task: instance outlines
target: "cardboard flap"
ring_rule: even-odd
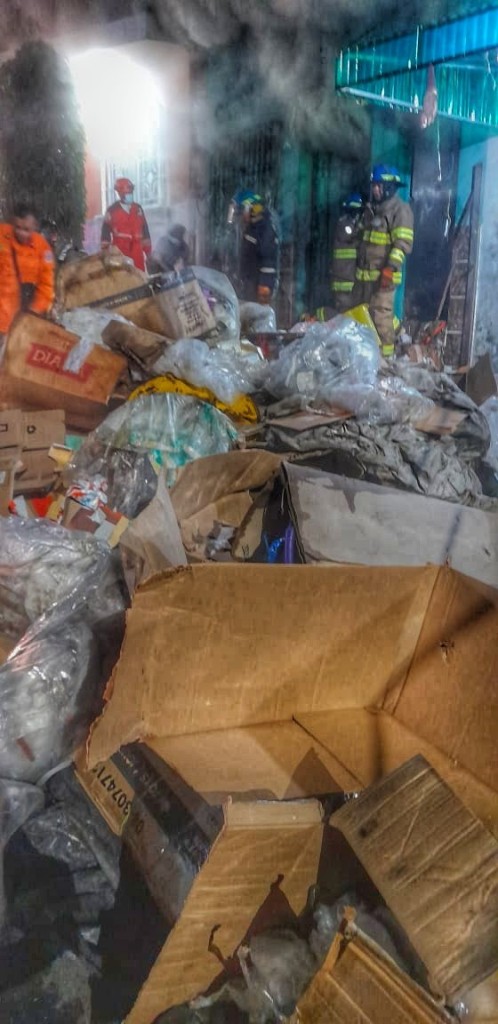
[[[228,794],[242,794],[253,799],[292,799],[358,788],[358,783],[328,751],[294,722],[280,722],[274,724],[251,726],[241,729],[228,729],[189,736],[149,739],[148,744],[162,759],[175,768],[185,781],[212,803],[222,802]]]
[[[443,570],[438,577],[414,659],[405,685],[388,696],[384,706],[412,731],[439,747],[449,758],[462,765],[488,785],[498,792],[498,759],[496,755],[496,738],[498,734],[498,703],[496,699],[496,683],[498,676],[498,594],[461,575]]]
[[[311,802],[308,807],[290,802],[278,806],[278,822],[273,828],[265,805],[254,804],[244,810],[234,808],[234,814],[244,815],[246,820],[231,827],[229,822],[214,845],[203,869],[194,881],[179,920],[170,934],[125,1024],[151,1024],[159,1013],[172,1006],[191,999],[206,990],[222,971],[220,963],[207,949],[212,930],[217,924],[216,942],[226,958],[233,955],[259,917],[262,929],[282,920],[282,915],[299,913],[305,905],[309,887],[316,881],[323,834],[319,808]]]
[[[346,804],[331,818],[331,824],[342,832],[400,923],[428,970],[434,991],[452,1002],[492,973],[498,966],[498,842],[463,805],[420,755],[361,793],[357,799]]]
[[[322,748],[332,753],[337,764],[341,766],[336,772],[336,777],[346,791],[370,786],[383,776],[393,771],[415,755],[421,754],[432,766],[462,801],[485,825],[498,839],[498,800],[496,792],[449,758],[435,746],[409,730],[396,718],[374,709],[351,709],[322,713],[308,713],[299,715],[299,723]],[[347,785],[346,770],[352,782]]]
[[[121,656],[113,676],[110,703],[95,728],[90,743],[90,763],[105,759],[123,743],[152,736],[171,736],[285,720],[300,712],[372,705],[382,700],[386,686],[394,688],[407,676],[437,572],[435,568],[402,569],[204,564],[160,575],[139,588],[127,618],[127,628]]]
[[[290,509],[303,559],[309,563],[327,561],[371,565],[393,565],[450,564],[455,568],[493,586],[498,586],[498,518],[496,514],[394,489],[286,463],[283,470]]]
[[[191,517],[202,509],[215,503],[228,495],[262,487],[281,464],[281,457],[265,451],[247,450],[215,455],[188,463],[180,472],[177,480],[171,491],[171,499],[176,513],[180,521]]]
[[[325,963],[312,982],[297,1007],[297,1019],[302,1024],[350,1024],[354,1021],[363,1024],[449,1024],[449,1017],[417,986],[368,939],[358,932],[352,940],[343,944],[341,949],[334,945]]]
[[[24,432],[23,415],[21,411],[17,409],[8,409],[0,411],[0,449],[15,447],[21,448],[24,443]]]

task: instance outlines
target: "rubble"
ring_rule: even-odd
[[[385,363],[363,312],[279,333],[273,309],[238,302],[228,278],[208,267],[150,280],[113,252],[66,265],[61,272],[61,325],[22,315],[9,335],[0,389],[0,849],[4,874],[0,944],[13,971],[0,975],[0,997],[8,1021],[50,1019],[76,1024],[164,1024],[168,1021],[347,1021],[352,1008],[372,1024],[446,1024],[478,1006],[480,989],[496,1008],[498,855],[495,743],[496,499],[486,492],[496,471],[495,399],[483,366],[474,375],[473,398],[421,351]],[[140,946],[117,916],[121,897],[127,899],[125,921],[144,918]],[[114,974],[104,947],[110,940],[127,949]]]

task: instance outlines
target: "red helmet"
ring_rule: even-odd
[[[134,186],[133,182],[129,179],[122,177],[115,180],[114,189],[118,194],[133,192],[134,190]]]

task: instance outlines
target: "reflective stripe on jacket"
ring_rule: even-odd
[[[379,279],[383,268],[389,266],[394,270],[393,282],[396,286],[402,282],[402,268],[406,258],[412,251],[414,234],[413,229],[413,213],[411,207],[400,198],[397,193],[372,210],[364,227],[362,241],[359,247],[356,279],[365,282],[374,282]]]
[[[145,270],[145,254],[150,254],[151,250],[150,234],[146,218],[142,206],[133,202],[127,210],[119,201],[110,206],[106,212],[101,235],[101,244],[104,249],[112,245],[116,246],[124,256],[131,258],[138,269]]]
[[[41,234],[34,232],[28,244],[20,244],[16,239],[12,227],[8,224],[0,224],[0,334],[7,333],[15,316],[23,307],[21,293],[21,285],[33,285],[33,291],[28,307],[29,311],[39,314],[48,313],[54,303],[55,294],[54,256],[48,242]]]

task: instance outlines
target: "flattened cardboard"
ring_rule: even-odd
[[[381,701],[386,690],[399,685],[409,668],[438,570],[433,567],[415,569],[244,565],[217,565],[206,563],[160,575],[138,588],[128,620],[122,653],[112,679],[113,697],[94,729],[90,745],[91,762],[107,759],[122,743],[153,735],[177,735],[285,720],[300,712],[373,705]],[[165,651],[168,658],[168,673],[164,672]],[[142,679],[140,688],[133,681]]]
[[[495,514],[420,495],[413,494],[284,462],[282,469],[292,519],[303,560],[309,563],[326,561],[370,565],[396,565],[447,564],[492,586],[498,587],[498,518]]]
[[[301,1024],[349,1024],[356,1022],[363,1024],[450,1024],[450,1017],[431,1000],[424,991],[383,954],[381,950],[358,931],[351,941],[334,942],[326,961],[299,1002],[296,1013],[296,1020]]]
[[[314,801],[291,802],[277,804],[233,804],[226,809],[226,826],[216,841],[202,870],[195,879],[178,922],[171,932],[125,1024],[149,1024],[166,1008],[191,999],[207,989],[220,973],[220,964],[207,949],[213,927],[219,925],[215,940],[226,956],[231,956],[247,935],[257,915],[267,906],[265,926],[272,922],[272,911],[280,915],[286,907],[298,914],[305,904],[309,887],[316,881],[323,834],[320,807]]]
[[[117,382],[126,367],[125,359],[95,345],[77,375],[62,369],[67,356],[79,339],[76,335],[51,322],[30,314],[23,314],[16,319],[8,335],[2,374],[0,378],[0,403],[5,407],[21,407],[25,409],[64,409],[69,424],[74,427],[91,428],[103,419],[107,411],[107,404]]]
[[[156,494],[153,500],[134,520],[130,521],[120,539],[120,551],[124,562],[127,579],[132,579],[130,591],[135,591],[137,583],[171,566],[186,564],[186,557],[177,520],[172,505],[170,495],[166,486],[162,471],[159,475]]]
[[[464,806],[421,756],[417,756],[348,803],[331,817],[331,824],[342,832],[400,923],[428,970],[434,991],[452,1003],[493,972],[498,961],[498,842]]]

